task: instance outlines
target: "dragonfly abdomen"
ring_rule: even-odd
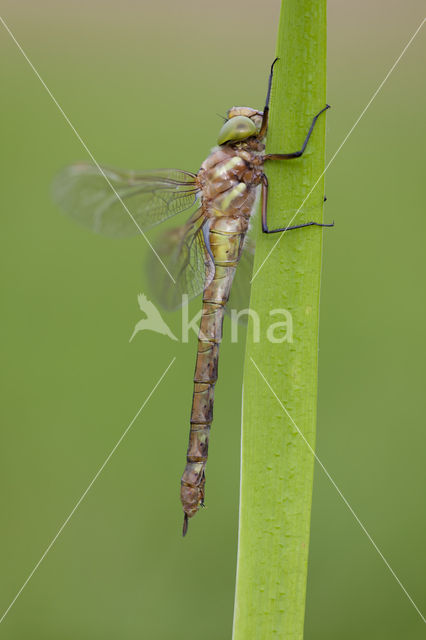
[[[198,342],[197,358],[194,379],[194,387],[190,426],[189,443],[187,453],[187,463],[181,481],[181,499],[185,515],[183,532],[184,536],[187,529],[187,520],[196,514],[200,506],[204,505],[205,467],[207,463],[210,428],[213,418],[214,390],[217,378],[219,343],[221,338],[224,307],[214,302],[204,300]]]
[[[228,300],[245,235],[247,223],[241,219],[226,219],[222,217],[212,221],[209,234],[210,246],[215,265],[214,277],[204,292],[202,314],[199,332],[197,358],[194,379],[194,386],[189,443],[187,453],[187,463],[181,481],[181,499],[185,516],[184,520],[183,535],[187,532],[188,519],[194,516],[204,503],[205,479],[205,470],[208,454],[210,429],[213,418],[214,390],[218,375],[218,367],[219,345],[222,338],[222,329],[225,307]]]

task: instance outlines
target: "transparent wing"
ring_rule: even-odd
[[[52,187],[52,196],[60,208],[80,223],[98,233],[113,236],[134,235],[163,221],[172,216],[189,208],[195,203],[198,191],[195,179],[195,174],[175,169],[161,169],[153,172],[147,171],[138,172],[119,170],[103,167],[101,173],[96,166],[89,163],[78,163],[65,168],[54,179]]]
[[[237,267],[231,290],[231,294],[225,309],[228,314],[233,318],[242,311],[249,308],[250,298],[250,291],[251,287],[250,283],[253,270],[255,247],[254,235],[251,229],[246,236],[239,263]],[[248,322],[248,315],[244,313],[237,316],[239,322],[245,326]]]
[[[213,261],[206,244],[205,236],[208,232],[208,221],[204,217],[201,209],[198,209],[185,225],[166,231],[156,244],[156,249],[176,282],[174,284],[166,271],[151,251],[149,258],[149,271],[153,296],[161,305],[170,310],[176,309],[192,298],[200,294],[213,278],[215,269]]]

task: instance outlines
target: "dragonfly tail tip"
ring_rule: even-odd
[[[182,533],[182,535],[184,538],[188,530],[188,516],[185,512],[184,517],[184,519]]]

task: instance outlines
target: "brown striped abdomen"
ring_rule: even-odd
[[[215,264],[215,276],[204,292],[202,314],[199,333],[197,358],[194,379],[194,386],[189,443],[187,454],[187,463],[181,481],[181,500],[185,515],[183,533],[186,534],[188,518],[193,517],[204,502],[205,480],[205,468],[207,460],[210,429],[213,418],[214,389],[218,374],[218,362],[219,346],[222,336],[222,329],[225,306],[228,300],[233,279],[247,228],[247,220],[240,218],[222,217],[214,218],[211,224],[209,236],[211,249]]]

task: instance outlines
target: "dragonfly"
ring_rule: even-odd
[[[237,269],[252,271],[253,242],[249,236],[250,222],[256,210],[257,193],[261,194],[261,230],[267,234],[284,232],[310,226],[334,226],[313,221],[291,226],[269,229],[267,218],[268,182],[264,170],[265,162],[295,159],[303,155],[318,118],[330,105],[323,107],[314,117],[301,148],[293,152],[265,153],[265,147],[273,72],[277,59],[271,65],[264,111],[248,107],[231,107],[219,132],[217,143],[196,173],[175,169],[136,172],[109,168],[83,162],[66,167],[53,182],[53,196],[60,207],[80,223],[101,234],[120,236],[142,232],[184,211],[196,207],[185,223],[164,233],[150,271],[157,283],[157,298],[169,309],[177,308],[181,303],[202,293],[202,312],[199,330],[186,465],[181,480],[181,500],[184,516],[182,534],[186,535],[189,521],[204,504],[207,460],[211,425],[213,421],[214,390],[218,375],[218,361],[224,315]],[[240,287],[236,280],[235,285],[237,295]]]

